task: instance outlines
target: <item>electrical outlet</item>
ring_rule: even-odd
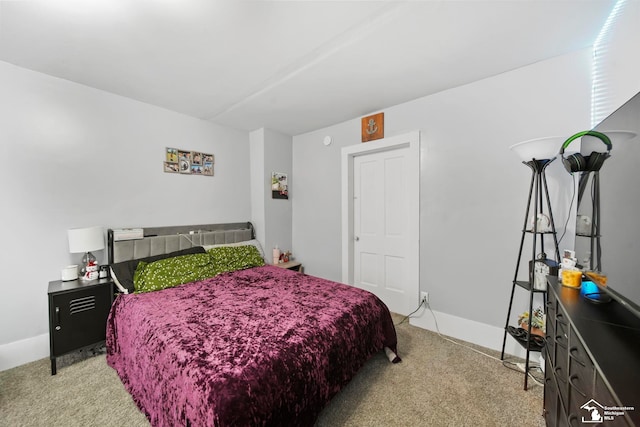
[[[429,303],[429,296],[428,292],[421,292],[420,295],[421,296],[420,301],[422,303]]]

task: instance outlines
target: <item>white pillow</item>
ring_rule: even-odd
[[[208,245],[202,245],[206,252],[207,251],[212,248],[217,247],[242,246],[247,245],[251,245],[255,246],[263,259],[265,259],[265,255],[260,243],[257,239],[252,239],[252,240],[233,243]]]

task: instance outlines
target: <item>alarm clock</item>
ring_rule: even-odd
[[[530,261],[530,270],[532,277],[532,288],[536,290],[546,291],[547,287],[547,275],[558,276],[558,262],[546,258],[546,254],[543,253],[539,255],[538,259]]]
[[[107,278],[109,275],[109,266],[107,265],[101,265],[99,269],[99,277],[100,279]]]

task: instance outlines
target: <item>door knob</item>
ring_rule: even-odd
[[[355,236],[354,240],[357,241],[359,241],[359,237],[357,236]]]

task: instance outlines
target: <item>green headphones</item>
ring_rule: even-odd
[[[566,169],[570,173],[585,171],[599,171],[604,162],[610,155],[609,153],[613,147],[608,136],[600,132],[594,131],[583,131],[573,135],[566,140],[561,147],[560,154],[562,157],[562,161]],[[577,153],[571,155],[565,158],[563,155],[565,150],[570,144],[574,140],[586,135],[595,137],[601,140],[607,147],[607,153],[593,152],[587,156]]]

